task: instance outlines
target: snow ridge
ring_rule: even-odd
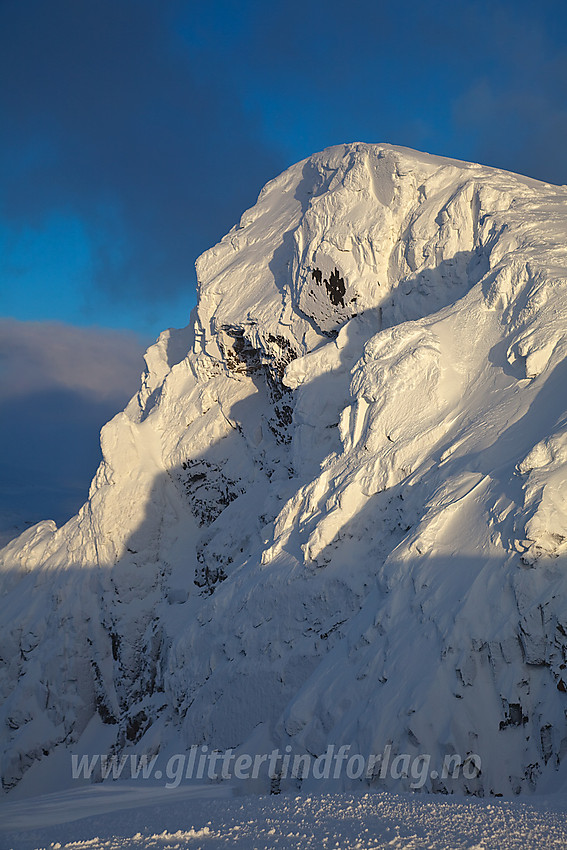
[[[155,752],[205,743],[214,748],[266,753],[273,747],[319,756],[331,742],[361,753],[428,753],[440,764],[447,753],[480,754],[483,770],[475,779],[427,780],[425,791],[505,794],[554,789],[565,780],[567,740],[567,415],[565,403],[567,336],[567,190],[494,169],[381,145],[350,144],[328,149],[291,168],[269,183],[233,230],[197,261],[200,300],[187,329],[165,331],[147,353],[140,393],[102,431],[103,460],[81,512],[60,530],[51,522],[38,523],[2,550],[1,720],[7,733],[1,771],[5,790],[27,781],[61,752]],[[374,776],[369,786],[386,787],[394,781]]]

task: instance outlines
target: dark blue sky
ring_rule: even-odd
[[[127,330],[138,335],[122,336],[132,355],[164,327],[185,325],[195,299],[194,259],[216,242],[254,201],[263,184],[287,166],[329,145],[350,141],[388,142],[519,171],[550,182],[567,183],[567,5],[563,2],[463,2],[411,2],[291,0],[287,2],[139,0],[1,0],[0,15],[0,316],[22,322],[57,322],[59,338],[75,345],[74,325]],[[110,404],[120,406],[135,388],[137,377],[128,379],[97,417],[91,391],[73,388],[79,403],[89,406],[77,421],[77,435],[89,420],[95,433]],[[0,380],[19,366],[5,335],[0,352]],[[7,406],[12,425],[26,408],[20,396],[18,409]],[[53,345],[53,333],[35,335],[44,345]],[[50,410],[49,393],[37,410]],[[101,331],[100,346],[103,351],[107,338]]]

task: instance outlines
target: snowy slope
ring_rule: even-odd
[[[267,185],[236,228],[198,260],[199,303],[186,330],[164,332],[147,354],[141,392],[101,431],[103,458],[84,508],[60,530],[47,520],[24,533],[1,552],[3,787],[36,790],[65,753],[182,752],[192,744],[266,754],[273,747],[320,756],[330,744],[350,746],[353,753],[427,753],[439,765],[447,754],[479,755],[483,769],[475,779],[428,777],[424,790],[491,795],[554,790],[564,783],[567,742],[567,277],[567,190],[496,170],[382,145],[351,144],[328,149],[293,167]],[[410,779],[373,775],[370,787],[410,788]]]
[[[249,796],[230,799],[207,799],[205,789],[185,789],[152,794],[129,787],[113,788],[111,794],[103,785],[57,794],[47,794],[32,801],[8,801],[4,807],[4,819],[0,826],[2,846],[16,850],[152,850],[219,850],[230,846],[244,850],[319,850],[328,846],[345,850],[515,850],[560,850],[567,845],[567,820],[564,801],[557,798],[519,801],[431,798],[386,793]]]

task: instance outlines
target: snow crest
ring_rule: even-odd
[[[7,790],[41,772],[61,752],[153,753],[205,743],[212,748],[264,753],[275,747],[318,756],[331,744],[347,744],[357,753],[427,753],[440,764],[447,754],[479,754],[483,769],[475,778],[427,779],[424,790],[488,795],[550,790],[564,782],[567,744],[567,417],[565,400],[567,339],[567,190],[492,169],[382,145],[351,144],[328,149],[287,170],[268,184],[237,226],[197,261],[200,300],[187,329],[165,331],[148,353],[140,393],[102,431],[103,460],[82,511],[62,528],[43,521],[2,549],[1,721],[4,725],[3,786]],[[369,786],[409,788],[411,778],[377,776],[367,777]]]

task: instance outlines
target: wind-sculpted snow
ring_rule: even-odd
[[[312,793],[308,795],[250,796],[228,799],[228,789],[207,787],[169,791],[121,786],[108,795],[104,786],[92,786],[22,801],[9,800],[5,803],[0,832],[6,846],[26,850],[155,850],[223,850],[228,846],[242,850],[317,850],[326,846],[348,850],[515,850],[559,850],[567,843],[567,822],[564,800],[558,798],[525,800],[434,799],[391,793]]]
[[[41,522],[2,550],[3,787],[40,781],[62,753],[183,752],[193,744],[265,754],[275,747],[319,757],[329,744],[350,746],[354,753],[428,754],[439,765],[448,754],[479,755],[483,768],[476,776],[427,777],[424,790],[489,795],[554,789],[564,782],[567,745],[567,409],[567,190],[492,169],[379,145],[352,144],[329,149],[289,169],[265,187],[256,205],[222,241],[198,260],[199,303],[186,330],[165,332],[147,354],[141,392],[102,431],[103,460],[81,512],[61,529]],[[380,776],[379,770],[361,780],[373,787],[411,788],[411,777]]]

